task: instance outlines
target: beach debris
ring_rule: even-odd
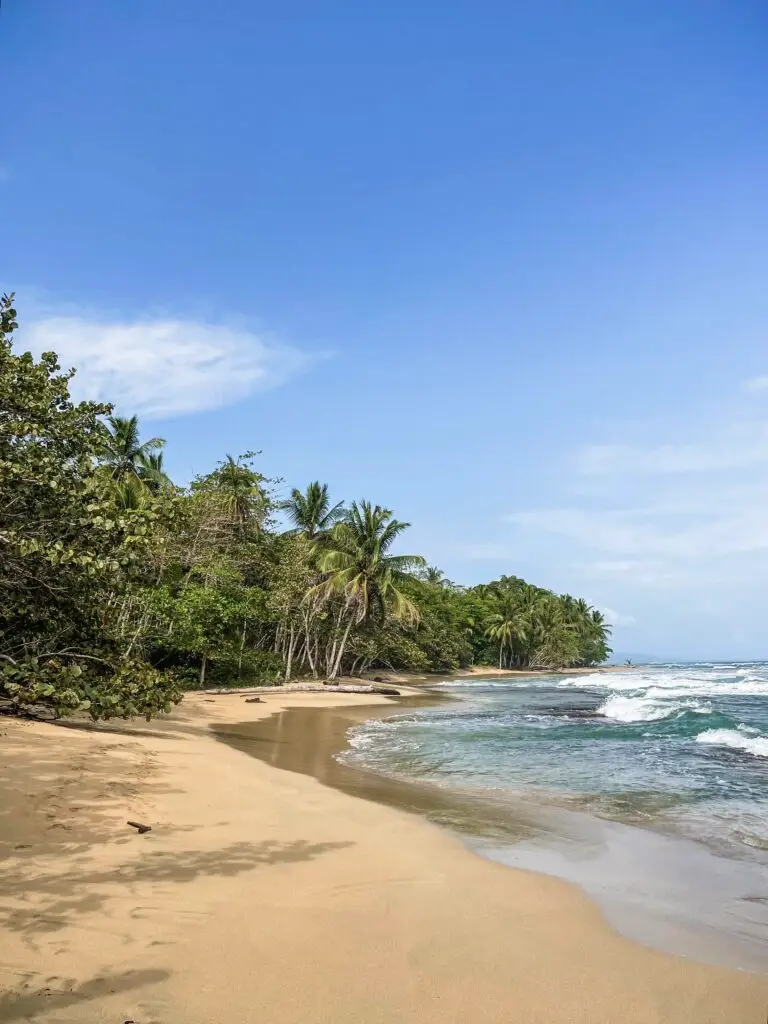
[[[366,685],[356,685],[343,684],[339,685],[325,685],[320,692],[332,692],[356,694],[372,694],[390,696],[401,696],[400,691],[390,686]]]
[[[380,693],[389,696],[400,696],[400,691],[388,686],[380,687],[362,683],[358,685],[354,684],[342,684],[299,682],[272,686],[262,686],[257,689],[251,688],[242,688],[210,689],[201,692],[219,696],[236,696],[243,697],[260,694],[316,693],[329,692],[368,693]]]
[[[147,832],[151,831],[151,826],[141,823],[134,821],[129,820],[126,824],[138,830],[138,834],[144,834]]]
[[[245,703],[265,703],[262,698],[258,696],[250,697],[245,698]]]

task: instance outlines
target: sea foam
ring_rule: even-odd
[[[602,716],[623,723],[647,722],[662,720],[689,711],[700,714],[708,714],[712,712],[710,707],[695,700],[673,701],[657,699],[648,695],[638,696],[628,696],[615,693],[597,708],[597,713]]]
[[[598,689],[630,693],[646,690],[656,696],[670,698],[685,696],[709,697],[722,696],[768,696],[768,675],[765,668],[756,670],[748,666],[736,668],[728,666],[722,666],[715,670],[703,670],[699,668],[676,668],[666,667],[655,670],[636,669],[618,672],[596,672],[578,676],[566,677],[557,681],[557,687]]]
[[[738,730],[724,729],[709,729],[696,736],[696,742],[700,743],[727,747],[738,750],[760,757],[768,757],[768,737],[756,735],[752,736]]]

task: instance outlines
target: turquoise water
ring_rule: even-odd
[[[456,788],[480,790],[497,798],[528,796],[541,802],[695,839],[720,854],[768,863],[768,663],[669,665],[587,675],[455,681],[439,688],[457,699],[449,703],[367,723],[352,731],[345,762],[387,774]]]

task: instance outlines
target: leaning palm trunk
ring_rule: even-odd
[[[353,624],[353,618],[350,616],[340,643],[334,666],[333,667],[329,675],[329,679],[334,680],[338,674],[345,647]]]
[[[304,627],[305,631],[305,640],[306,658],[311,670],[313,678],[318,678],[316,662],[316,657],[313,657],[312,650],[312,641],[310,629],[309,613],[305,610],[303,614]]]

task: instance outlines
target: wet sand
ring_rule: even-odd
[[[502,1022],[593,1024],[764,1024],[768,1007],[768,978],[702,965],[649,950],[620,937],[579,889],[556,880],[503,867],[471,854],[452,835],[414,815],[322,785],[309,775],[279,770],[217,740],[211,730],[260,720],[291,705],[323,708],[384,702],[349,695],[291,694],[247,706],[241,696],[191,697],[167,721],[100,728],[66,728],[17,722],[0,722],[0,983],[0,1021],[135,1021],[139,1024],[358,1024]],[[141,836],[125,824],[128,819],[148,822],[153,831]]]
[[[578,884],[598,903],[610,922],[624,935],[658,949],[731,968],[768,973],[768,873],[763,863],[720,857],[700,843],[541,802],[541,798],[506,793],[501,796],[416,783],[348,766],[336,756],[346,748],[349,729],[362,722],[453,699],[440,695],[401,700],[396,708],[291,708],[257,723],[240,723],[215,730],[223,741],[277,768],[302,773],[349,794],[422,815],[430,821],[458,832],[470,849],[503,864],[550,875]]]

